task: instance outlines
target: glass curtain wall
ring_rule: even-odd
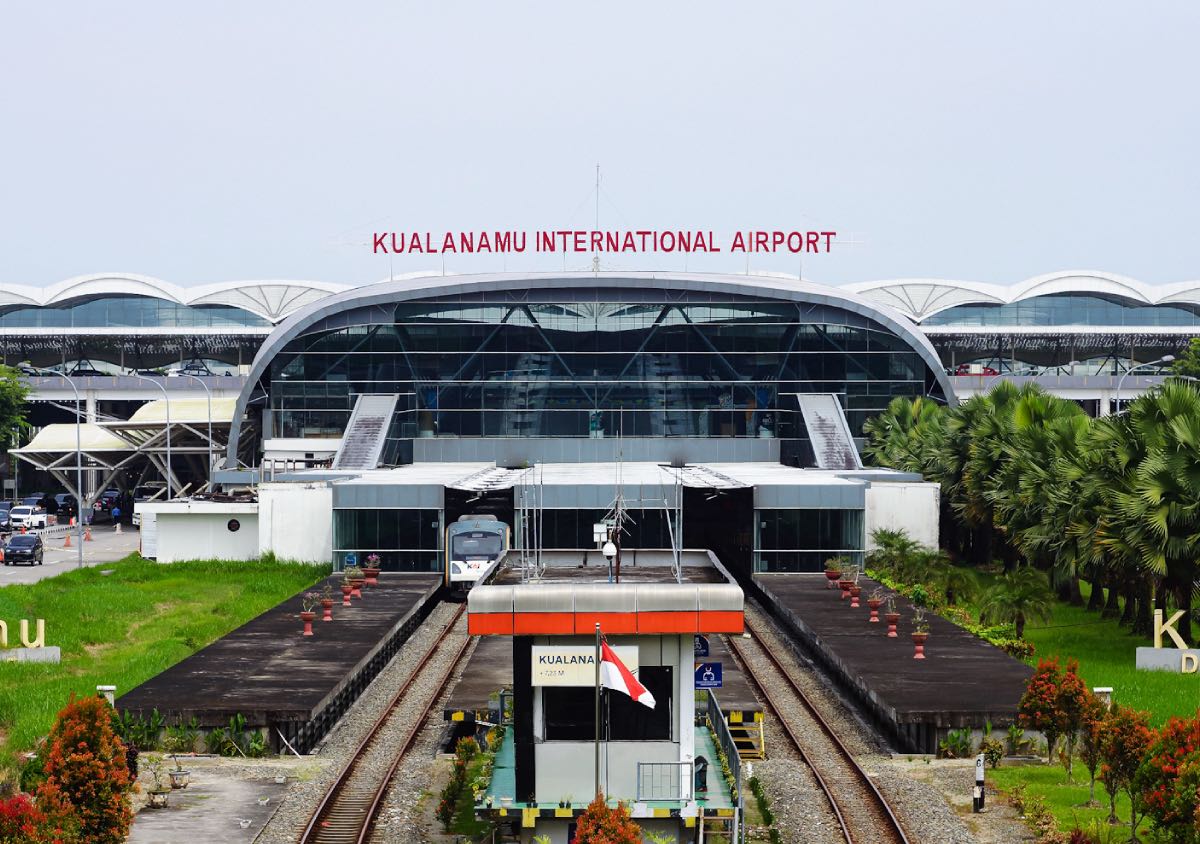
[[[1128,327],[1180,326],[1200,327],[1200,315],[1195,304],[1166,304],[1148,305],[1114,297],[1080,294],[1057,294],[1034,297],[1007,304],[969,304],[952,307],[922,320],[922,326],[1024,326],[1045,327],[1070,325]]]
[[[49,306],[17,306],[0,310],[0,328],[81,328],[100,327],[105,328],[222,327],[271,326],[270,321],[240,308],[223,305],[204,305],[190,306],[171,301],[142,296],[129,295],[94,298]]]
[[[477,298],[401,303],[389,314],[378,306],[338,317],[344,327],[314,331],[293,341],[272,361],[269,390],[275,437],[340,436],[358,393],[399,393],[398,418],[400,437],[605,437],[617,435],[644,437],[796,437],[804,429],[790,392],[837,392],[855,432],[894,397],[940,393],[927,367],[906,341],[863,317],[834,307],[724,297],[699,302],[690,293],[686,300],[514,304]]]
[[[865,554],[863,516],[862,510],[810,509],[757,509],[755,516],[754,570],[760,572],[814,572],[823,570],[824,564],[831,557],[844,556],[861,565]]]
[[[364,564],[368,554],[379,554],[381,568],[390,571],[440,571],[443,566],[443,532],[440,509],[334,509],[333,544],[335,566],[340,570],[344,566],[347,553],[356,553],[359,566]]]

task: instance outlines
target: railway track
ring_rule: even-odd
[[[367,841],[390,784],[401,762],[412,747],[450,678],[457,669],[472,640],[466,633],[464,615],[466,605],[462,604],[443,628],[353,753],[351,760],[326,792],[299,839],[300,844],[363,844]],[[414,686],[426,667],[438,653],[451,653],[450,661],[426,700]]]
[[[770,709],[774,711],[780,726],[814,775],[840,825],[842,836],[848,844],[908,844],[908,839],[900,823],[881,793],[768,645],[759,627],[746,617],[746,630],[752,638],[727,637],[728,644]],[[761,667],[764,663],[770,666],[766,671]]]

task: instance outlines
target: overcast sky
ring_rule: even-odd
[[[138,272],[186,285],[236,279],[291,278],[360,283],[443,265],[431,257],[371,255],[372,230],[587,228],[594,222],[594,167],[602,165],[600,216],[603,228],[800,229],[831,229],[855,243],[803,260],[804,276],[830,283],[922,275],[1008,283],[1053,270],[1087,268],[1126,274],[1151,283],[1200,279],[1198,140],[1200,136],[1200,3],[1011,2],[986,4],[960,2],[604,3],[159,3],[5,3],[0,15],[0,282],[46,285],[81,273]],[[446,271],[562,269],[562,257],[447,258]],[[682,256],[622,257],[602,264],[623,269],[684,269]],[[744,256],[690,257],[690,270],[745,271]],[[799,272],[796,256],[752,256],[750,269]]]

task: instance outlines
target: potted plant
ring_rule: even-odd
[[[856,582],[851,586],[850,591],[851,599],[850,608],[859,608],[860,604],[859,600],[862,589]]]
[[[344,571],[344,576],[345,580],[349,581],[352,587],[351,597],[362,599],[361,589],[365,580],[365,576],[361,568],[357,566],[347,566]]]
[[[302,595],[302,609],[300,617],[304,624],[303,636],[313,636],[312,624],[316,616],[315,610],[320,598],[319,594],[314,592],[307,592]]]
[[[867,601],[870,612],[869,623],[879,623],[879,609],[883,603],[884,595],[884,590],[880,588],[876,588],[871,593]]]
[[[148,792],[148,808],[166,808],[168,804],[168,798],[172,788],[163,779],[163,768],[160,762],[152,767],[152,773],[154,780],[154,785]]]
[[[322,622],[333,622],[332,610],[334,603],[334,596],[330,586],[327,582],[323,587],[321,594],[320,602],[323,612]]]
[[[915,647],[914,659],[925,659],[924,646],[929,634],[928,623],[924,609],[919,607],[913,607],[913,630],[912,637]]]
[[[362,569],[364,576],[364,583],[369,586],[374,586],[378,585],[378,577],[381,571],[379,566],[380,558],[378,554],[372,553],[366,559],[367,565]]]
[[[889,594],[884,598],[885,616],[884,616],[888,626],[887,636],[890,638],[898,638],[897,625],[900,619],[900,614],[896,609],[896,599],[894,594]]]
[[[351,598],[354,587],[352,581],[344,577],[341,584],[341,590],[343,597],[342,606],[351,606]]]
[[[827,579],[826,588],[832,590],[834,583],[841,579],[843,558],[838,557],[828,559],[825,563],[824,572]]]
[[[183,768],[177,755],[175,761],[176,765],[174,769],[169,772],[170,780],[171,789],[186,789],[190,783],[190,770]]]

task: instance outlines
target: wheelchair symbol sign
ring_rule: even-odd
[[[695,663],[695,688],[702,689],[709,689],[722,688],[723,683],[722,664],[718,662]]]

